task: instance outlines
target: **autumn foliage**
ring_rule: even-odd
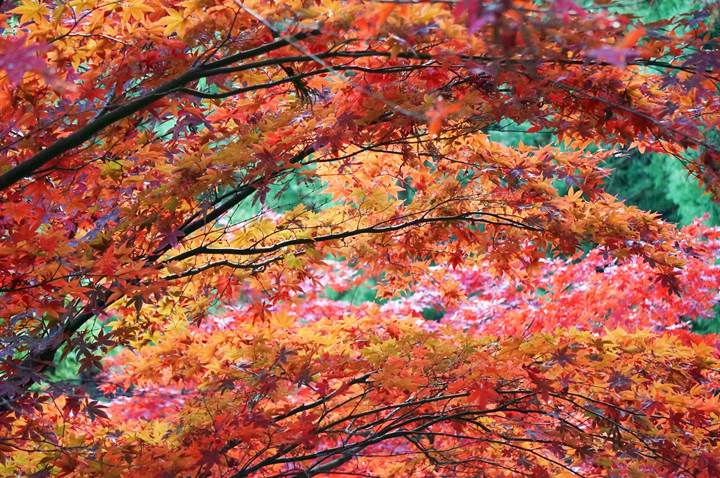
[[[681,161],[710,194],[720,197],[720,154],[712,139],[719,122],[718,4],[699,5],[688,14],[647,24],[603,2],[544,1],[204,0],[55,1],[19,0],[0,3],[0,476],[188,477],[430,476],[544,477],[720,477],[720,350],[715,336],[694,334],[692,322],[713,317],[720,283],[720,230],[696,222],[682,229],[605,192],[605,162],[633,150],[665,154],[668,161]],[[545,146],[504,145],[492,133],[510,130],[553,135]],[[55,379],[58,366],[73,357],[80,364],[76,380]],[[357,303],[336,298],[371,285],[378,300]]]

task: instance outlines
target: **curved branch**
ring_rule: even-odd
[[[364,234],[380,234],[429,223],[463,221],[512,226],[535,231],[541,231],[537,228],[496,214],[484,212],[469,212],[451,216],[423,217],[398,224],[387,226],[375,225],[352,230],[316,236],[311,238],[298,238],[280,242],[270,246],[240,249],[236,248],[212,248],[205,246],[197,247],[162,261],[165,263],[183,260],[201,254],[219,254],[244,256],[271,253],[288,247],[342,239]],[[490,220],[480,219],[474,216],[486,216],[496,219],[500,222]]]
[[[206,99],[222,99],[253,91],[271,88],[280,85],[293,82],[313,76],[341,71],[355,71],[373,74],[382,74],[412,71],[429,67],[430,65],[423,64],[417,65],[399,66],[383,68],[372,68],[353,66],[335,66],[315,70],[286,77],[282,79],[234,89],[219,93],[209,93],[185,87],[175,89],[175,91]]]

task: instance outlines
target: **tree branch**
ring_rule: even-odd
[[[167,95],[177,90],[190,82],[204,77],[208,69],[227,65],[245,59],[260,55],[288,45],[289,41],[300,40],[320,32],[316,31],[301,32],[289,38],[282,38],[264,45],[232,55],[224,59],[209,64],[194,68],[154,89],[150,92],[124,105],[103,114],[69,135],[57,140],[46,148],[11,169],[0,176],[0,190],[5,190],[23,178],[31,176],[34,171],[73,148],[81,145],[107,127],[147,107]]]
[[[307,238],[300,238],[283,241],[267,247],[257,247],[241,249],[237,248],[212,248],[205,246],[197,247],[162,261],[165,263],[183,260],[201,254],[219,254],[244,256],[271,253],[290,246],[311,244],[342,239],[364,234],[379,234],[391,232],[418,225],[441,222],[466,221],[518,227],[529,230],[541,231],[537,228],[508,218],[497,214],[482,212],[469,212],[451,216],[423,217],[398,224],[387,226],[375,225],[363,228]],[[501,222],[481,219],[474,216],[486,216],[494,218]]]

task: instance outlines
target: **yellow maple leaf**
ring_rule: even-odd
[[[284,256],[284,265],[290,269],[302,269],[305,263],[296,255],[291,253]]]
[[[40,2],[36,0],[23,0],[18,7],[10,10],[10,13],[21,14],[20,23],[33,22],[39,23],[43,21],[48,12],[44,2]]]
[[[163,33],[168,36],[174,33],[179,36],[183,35],[187,28],[189,23],[187,16],[182,11],[171,8],[167,8],[168,15],[160,19],[158,23],[165,26],[164,32]]]
[[[98,0],[74,0],[69,2],[69,6],[73,7],[77,11],[81,11],[92,10],[97,7]]]
[[[148,5],[144,0],[133,0],[128,2],[123,5],[122,18],[122,23],[127,24],[129,19],[132,18],[140,22],[144,21],[145,13],[153,12],[153,8]]]

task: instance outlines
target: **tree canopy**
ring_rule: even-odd
[[[697,220],[682,228],[607,192],[611,163],[648,154],[682,165],[688,177],[672,181],[699,181],[710,199],[720,195],[718,4],[706,3],[674,16],[643,20],[608,3],[557,1],[271,0],[0,1],[0,473],[4,476],[116,476],[273,477],[348,476],[707,477],[720,476],[720,350],[714,336],[694,334],[697,322],[711,317],[718,298],[720,231]],[[514,130],[543,141],[503,142],[497,136]],[[339,300],[363,288],[371,288],[374,301]],[[77,376],[70,379],[57,372],[67,360],[77,361]]]

